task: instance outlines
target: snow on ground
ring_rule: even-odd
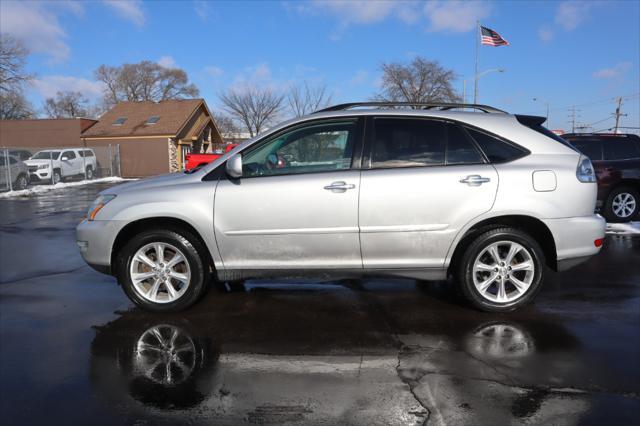
[[[606,232],[610,234],[640,234],[640,222],[636,221],[637,222],[621,223],[608,223],[607,225]]]
[[[90,180],[86,180],[71,182],[60,182],[54,185],[33,185],[24,190],[11,191],[0,193],[0,199],[5,198],[22,197],[26,197],[55,190],[72,187],[104,182],[120,182],[132,179],[124,179],[120,177],[106,177]]]

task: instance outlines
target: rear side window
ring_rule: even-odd
[[[602,145],[601,141],[597,140],[570,140],[571,143],[581,152],[592,160],[602,160],[603,156],[602,153]]]
[[[448,136],[446,154],[446,164],[449,165],[472,164],[483,163],[483,158],[474,145],[472,141],[462,128],[454,124],[448,124]]]
[[[488,134],[467,127],[466,129],[484,153],[488,160],[492,163],[502,163],[512,161],[526,155],[527,151],[521,148],[508,143]]]
[[[640,152],[638,152],[638,147],[634,140],[624,137],[607,137],[605,140],[603,137],[603,144],[604,160],[619,160],[640,158]]]
[[[371,164],[373,168],[409,167],[422,166],[436,166],[445,164],[445,155],[447,135],[447,124],[441,121],[394,118],[375,118],[374,123],[373,145],[371,156]]]

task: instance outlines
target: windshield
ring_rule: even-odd
[[[41,151],[37,153],[30,159],[53,159],[57,160],[60,154],[60,151]]]

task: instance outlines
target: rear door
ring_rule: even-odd
[[[442,267],[449,246],[460,229],[472,219],[490,209],[496,196],[498,177],[496,170],[489,164],[465,131],[454,123],[433,119],[386,117],[369,118],[366,133],[367,137],[363,166],[361,181],[359,218],[362,255],[364,268],[435,268]]]

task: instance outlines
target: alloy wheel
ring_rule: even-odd
[[[196,357],[196,348],[190,336],[179,328],[171,325],[161,324],[150,328],[143,333],[138,340],[134,355],[134,362],[137,371],[156,383],[164,385],[178,385],[190,377],[195,367]]]
[[[169,303],[178,300],[188,289],[191,279],[191,273],[189,264],[184,254],[173,245],[162,242],[154,242],[141,247],[132,258],[129,273],[135,291],[143,298],[154,303]]]
[[[511,303],[523,297],[533,282],[535,274],[535,264],[531,253],[523,246],[513,241],[499,241],[490,244],[483,249],[475,259],[472,272],[475,288],[482,297],[492,302],[501,303]]]
[[[615,215],[620,218],[628,218],[634,211],[636,207],[636,201],[635,197],[631,194],[626,192],[621,192],[614,197],[612,204],[612,208]]]

